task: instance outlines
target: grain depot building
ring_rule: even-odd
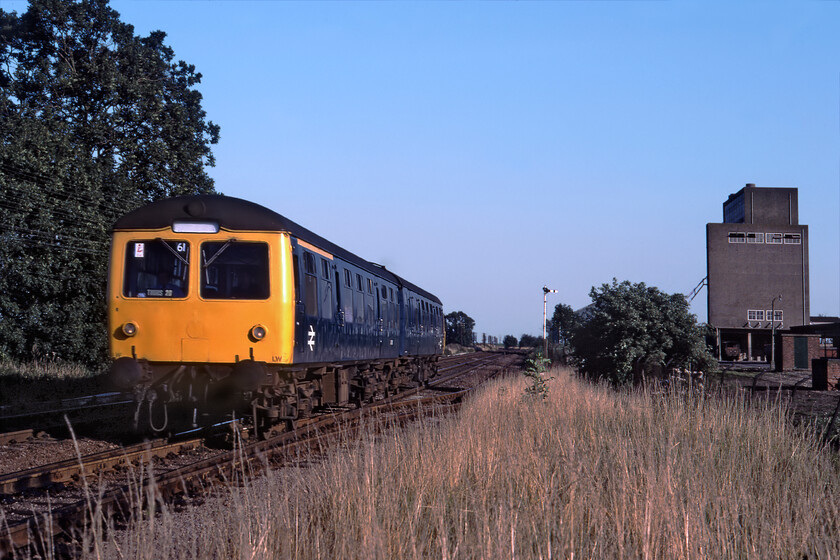
[[[769,361],[771,353],[771,332],[777,331],[775,351],[777,358],[781,351],[781,334],[791,327],[809,324],[808,226],[798,223],[798,193],[796,188],[762,188],[748,183],[743,189],[731,195],[723,204],[723,223],[707,223],[708,323],[715,329],[717,357],[724,360]],[[793,349],[806,357],[796,367],[807,367],[808,339],[792,342],[806,347]]]

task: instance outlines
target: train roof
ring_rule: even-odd
[[[171,227],[174,221],[215,221],[222,229],[237,231],[261,231],[286,232],[328,252],[369,272],[406,288],[430,300],[443,305],[437,297],[386,269],[385,267],[365,260],[329,241],[283,216],[261,205],[238,198],[220,195],[186,195],[162,200],[148,204],[124,215],[115,222],[112,230],[154,230]]]

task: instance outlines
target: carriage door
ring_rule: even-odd
[[[334,267],[335,284],[336,306],[336,324],[338,329],[337,342],[339,351],[337,359],[342,359],[345,346],[347,343],[347,320],[344,301],[346,297],[347,290],[343,284],[344,280],[343,275],[340,271],[339,267]],[[351,296],[351,309],[352,307],[352,293]],[[340,269],[345,272],[347,269]]]
[[[420,339],[420,326],[419,303],[418,299],[410,296],[409,300],[410,304],[409,307],[410,321],[411,325],[409,338],[410,342],[409,348],[411,353],[415,355],[419,353]]]
[[[387,288],[375,282],[374,288],[377,310],[377,318],[379,357],[381,358],[387,356],[387,340],[388,336],[387,329],[387,302],[383,298],[383,293],[387,295]]]
[[[295,357],[295,361],[299,361],[304,354],[305,347],[304,342],[306,337],[305,314],[303,299],[301,288],[301,272],[297,245],[293,245],[293,269],[294,283],[295,305],[295,345],[294,349]]]

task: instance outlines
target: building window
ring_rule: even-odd
[[[783,321],[783,310],[767,310],[766,313],[767,320],[772,320],[776,322],[780,322]],[[775,315],[772,319],[770,318]]]
[[[765,236],[766,244],[783,244],[783,234],[779,233],[767,233]]]
[[[746,243],[746,234],[742,232],[730,232],[728,236],[729,243]]]
[[[762,310],[748,310],[748,321],[763,321],[766,313]]]
[[[751,232],[746,234],[746,243],[764,243],[764,233],[755,233]]]
[[[801,234],[784,234],[784,244],[801,244]]]

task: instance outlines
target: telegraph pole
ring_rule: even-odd
[[[544,298],[544,313],[542,325],[543,325],[544,351],[543,359],[547,359],[548,347],[547,337],[546,333],[547,311],[547,293],[557,293],[557,290],[549,289],[545,284],[543,288]]]

